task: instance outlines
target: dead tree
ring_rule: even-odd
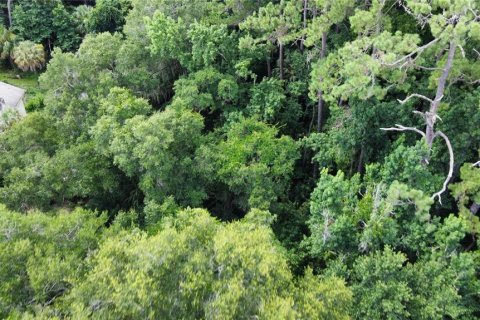
[[[412,98],[419,98],[426,101],[431,105],[428,111],[424,113],[416,111],[415,113],[422,116],[426,124],[425,131],[420,130],[414,127],[406,127],[398,124],[394,127],[388,128],[380,128],[385,131],[410,131],[418,133],[424,138],[429,149],[431,151],[434,140],[438,137],[443,139],[447,147],[449,154],[449,171],[441,189],[432,195],[432,200],[438,199],[441,205],[442,202],[441,196],[447,189],[447,187],[453,175],[454,167],[454,154],[452,146],[448,136],[441,131],[435,131],[435,124],[438,118],[439,120],[438,109],[443,98],[445,89],[446,83],[451,71],[457,46],[455,42],[452,40],[449,44],[449,48],[446,61],[441,74],[437,82],[436,94],[433,100],[423,95],[415,93],[410,95],[403,100],[398,100],[402,105]]]

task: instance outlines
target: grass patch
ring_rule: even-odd
[[[0,70],[0,81],[19,87],[26,90],[26,98],[27,100],[37,94],[42,92],[39,85],[38,80],[40,73],[26,73],[14,70],[7,69],[3,66]]]

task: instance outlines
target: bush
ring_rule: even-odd
[[[44,102],[44,95],[42,94],[36,94],[36,95],[28,100],[25,106],[26,111],[29,112],[33,112],[41,110],[45,107]]]

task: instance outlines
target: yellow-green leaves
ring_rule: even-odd
[[[42,304],[52,304],[69,292],[83,274],[85,270],[85,258],[96,249],[100,234],[99,230],[106,221],[104,216],[99,217],[96,213],[78,209],[72,212],[61,212],[48,215],[38,212],[31,212],[28,216],[7,211],[4,207],[0,205],[0,227],[3,231],[0,235],[0,317],[5,318],[14,311],[22,312],[28,309],[32,310]]]
[[[316,15],[309,22],[307,27],[305,45],[310,46],[317,45],[321,39],[322,33],[327,32],[333,25],[341,23],[353,10],[352,10],[355,5],[355,1],[349,0],[317,0],[313,1],[309,1],[308,9],[317,11]]]
[[[90,262],[90,269],[84,281],[73,289],[71,295],[66,298],[68,314],[74,317],[90,316],[96,319],[136,318],[161,319],[232,319],[257,317],[263,319],[316,319],[348,319],[347,312],[351,294],[342,281],[335,278],[323,280],[313,275],[310,270],[296,283],[269,227],[261,224],[253,224],[249,219],[224,225],[211,217],[207,211],[199,209],[188,209],[177,213],[176,217],[166,219],[157,235],[149,237],[139,232],[122,233],[105,241]]]
[[[294,163],[298,156],[298,148],[295,142],[288,136],[278,137],[278,130],[275,128],[251,118],[243,119],[230,125],[224,139],[214,145],[205,146],[200,149],[200,158],[206,171],[205,175],[214,181],[221,182],[228,186],[230,190],[236,197],[235,202],[241,209],[258,208],[268,210],[271,204],[286,191],[288,180],[292,173]]]
[[[294,40],[296,36],[295,33],[300,21],[300,12],[299,1],[283,0],[278,5],[271,2],[246,19],[240,26],[243,29],[250,30],[255,33],[258,33],[259,37],[257,40],[285,44]]]
[[[34,72],[42,69],[45,63],[45,54],[44,50],[43,45],[34,43],[30,41],[22,41],[17,44],[13,49],[11,56],[16,66],[23,71],[30,71]]]
[[[179,54],[185,54],[183,46],[185,46],[186,26],[180,17],[177,21],[158,10],[152,18],[146,17],[145,22],[148,34],[151,41],[150,49],[153,53],[157,53],[166,58],[174,58]],[[182,61],[181,55],[178,60]]]
[[[373,0],[371,4],[368,8],[368,10],[356,9],[354,15],[349,18],[353,31],[360,35],[366,36],[373,35],[385,30],[389,30],[389,17],[383,12],[385,8],[386,4],[386,0]]]
[[[471,164],[467,163],[462,166],[460,172],[462,181],[450,186],[450,188],[459,205],[460,213],[461,217],[467,221],[471,233],[475,234],[480,232],[480,221],[478,215],[471,211],[471,208],[475,208],[480,207],[480,168],[474,167]],[[480,211],[478,208],[476,211]]]

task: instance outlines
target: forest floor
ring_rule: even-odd
[[[9,69],[5,67],[0,67],[0,81],[19,87],[26,90],[26,97],[27,99],[34,96],[41,91],[38,80],[40,73],[28,73],[20,72],[16,70]]]

